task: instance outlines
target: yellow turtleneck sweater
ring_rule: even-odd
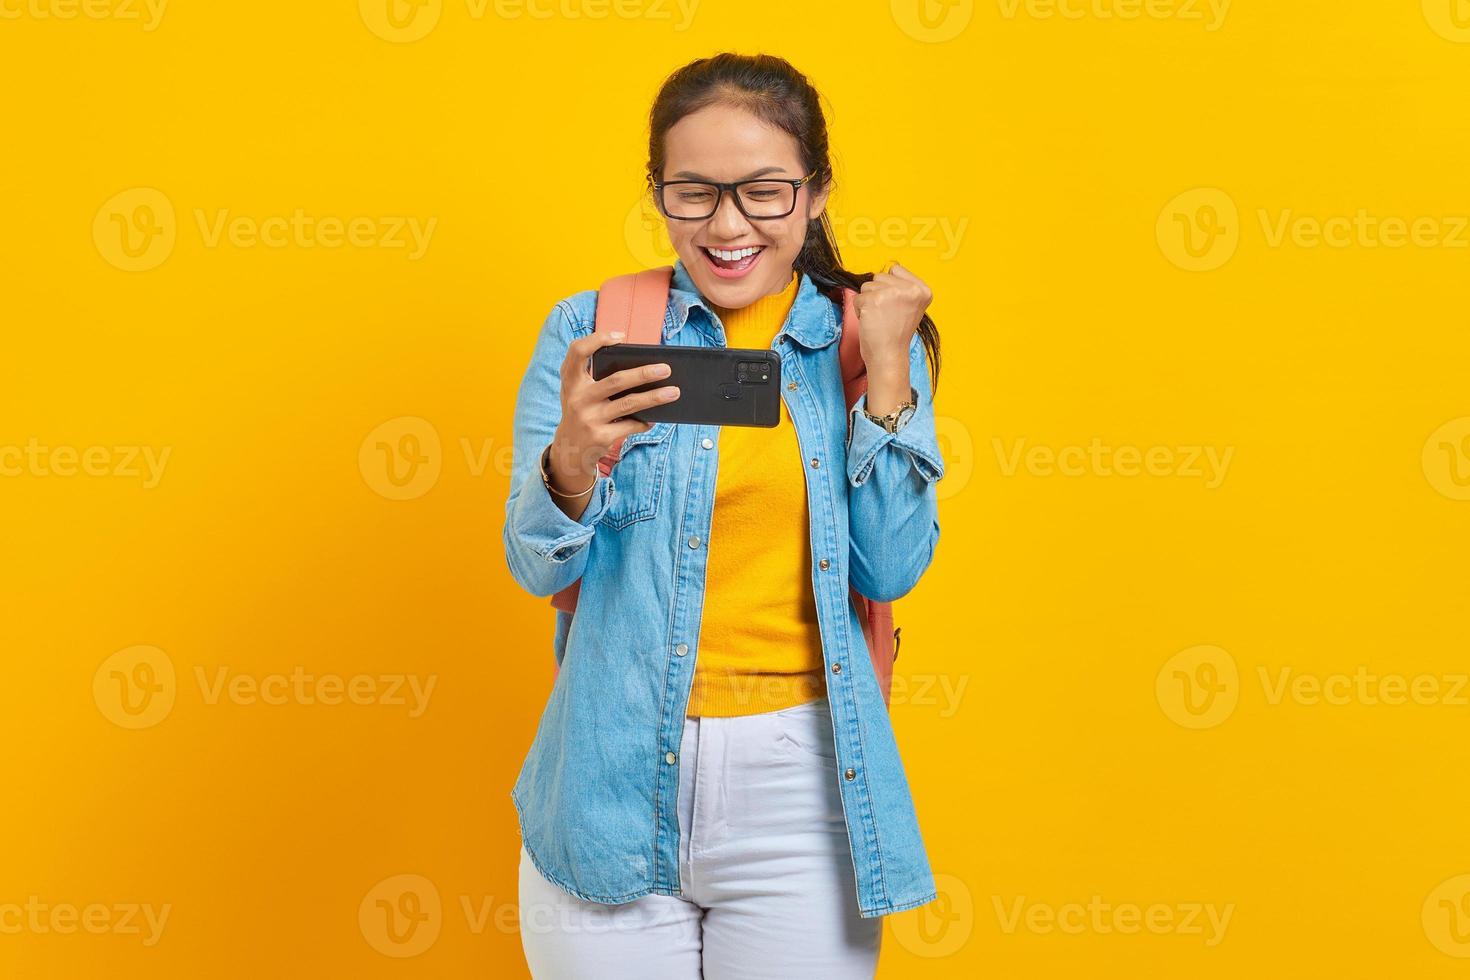
[[[705,594],[696,668],[686,714],[693,716],[731,716],[773,711],[811,701],[825,694],[825,670],[812,585],[812,567],[804,461],[792,421],[782,400],[780,424],[774,428],[725,426],[719,431],[715,502],[710,533]],[[799,287],[800,273],[795,273],[786,288],[740,309],[714,307],[724,327],[728,347],[768,350],[788,315]]]

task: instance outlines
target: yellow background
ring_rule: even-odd
[[[556,300],[667,256],[639,199],[649,103],[666,72],[721,49],[779,52],[808,74],[827,99],[840,188],[833,201],[849,267],[869,271],[895,256],[932,285],[945,356],[937,403],[947,463],[936,564],[896,610],[903,637],[893,711],[942,901],[886,920],[882,977],[1453,977],[1470,970],[1467,729],[1466,542],[1470,527],[1470,386],[1465,232],[1470,11],[1447,0],[1244,2],[1217,19],[1204,2],[1073,1],[1053,17],[1043,3],[699,3],[688,20],[670,1],[399,5],[396,29],[375,3],[170,3],[150,31],[144,7],[108,0],[79,17],[69,0],[0,0],[4,219],[0,219],[0,463],[31,446],[108,449],[70,477],[66,450],[0,476],[3,785],[0,906],[169,906],[159,941],[122,929],[45,933],[0,914],[0,975],[34,977],[525,976],[515,924],[517,834],[509,792],[552,680],[551,609],[509,579],[500,545],[514,392],[537,329]],[[436,684],[426,708],[208,694],[225,677],[405,675]],[[368,235],[334,249],[311,237],[250,245],[250,224],[298,212],[313,219],[435,222],[419,258]],[[1334,705],[1276,685],[1286,677],[1434,677],[1439,695],[1392,706],[1354,687]],[[1069,904],[1231,910],[1224,934],[1076,919]],[[1418,241],[1393,246],[1366,230],[1319,245],[1296,221],[1360,214],[1423,223]],[[1095,439],[1108,450],[1157,448],[1155,473],[1126,477],[1092,461],[1059,471],[1021,447],[1078,456]],[[382,934],[377,903],[413,892],[426,919],[406,945]],[[155,718],[127,714],[113,684],[153,667]],[[116,447],[170,454],[152,486]],[[1191,446],[1231,455],[1215,481],[1186,464]],[[247,219],[245,237],[207,235],[219,215]],[[119,221],[159,232],[122,252]],[[1082,928],[1046,927],[1047,909]]]

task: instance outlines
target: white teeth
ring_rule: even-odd
[[[733,250],[726,250],[706,247],[706,251],[718,258],[727,261],[737,261],[754,254],[762,249],[759,247],[749,247]]]

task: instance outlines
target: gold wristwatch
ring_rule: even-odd
[[[862,412],[869,420],[883,427],[888,433],[897,432],[902,422],[906,421],[909,414],[916,410],[916,394],[911,385],[909,400],[903,402],[891,413],[883,415],[874,415],[866,410],[866,401]]]

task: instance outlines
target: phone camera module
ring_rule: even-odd
[[[737,382],[743,384],[766,384],[769,380],[769,367],[765,362],[755,361],[739,361],[737,365]]]

